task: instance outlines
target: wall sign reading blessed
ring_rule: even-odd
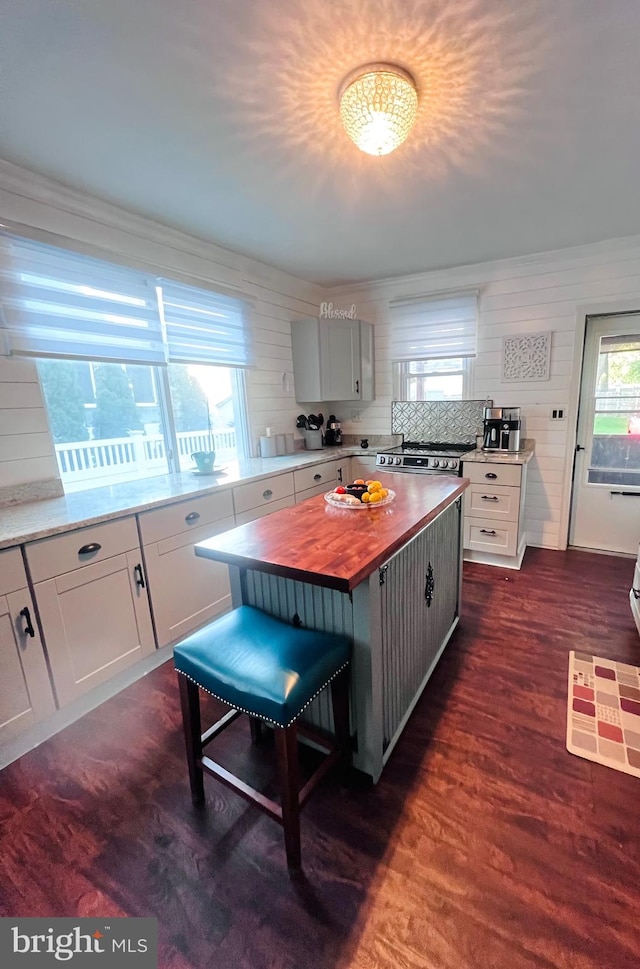
[[[356,305],[353,303],[349,309],[334,309],[333,303],[322,302],[320,305],[320,318],[329,319],[356,319]]]

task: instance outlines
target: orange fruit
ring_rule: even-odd
[[[353,483],[355,485],[364,485],[365,483],[363,479],[355,479]]]

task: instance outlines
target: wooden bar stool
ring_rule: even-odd
[[[192,799],[197,806],[204,802],[203,772],[210,774],[251,802],[283,826],[287,860],[290,869],[300,868],[300,835],[299,812],[318,782],[337,761],[347,768],[350,758],[349,698],[349,667],[351,643],[347,636],[309,630],[280,620],[251,606],[241,606],[193,634],[174,648],[174,661],[178,676]],[[202,753],[203,748],[242,713],[250,715],[253,740],[257,740],[260,722],[265,721],[274,727],[281,799],[279,804],[262,794]],[[335,738],[333,742],[297,722],[304,708],[331,683]],[[299,790],[297,751],[298,730],[313,739],[328,754],[305,785]],[[199,696],[201,688],[233,708],[222,718],[202,734]]]

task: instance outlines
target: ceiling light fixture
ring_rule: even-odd
[[[416,119],[418,103],[416,87],[412,77],[400,67],[383,63],[366,64],[350,73],[341,84],[339,95],[341,120],[346,132],[359,149],[371,155],[383,155],[392,152],[405,141]]]

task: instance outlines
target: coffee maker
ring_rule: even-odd
[[[336,419],[335,415],[330,415],[327,424],[325,435],[325,446],[331,446],[342,445],[342,436],[341,423]]]
[[[516,452],[520,450],[520,436],[521,424],[519,407],[506,407],[500,408],[488,407],[484,409],[483,440],[482,450],[489,451]]]

